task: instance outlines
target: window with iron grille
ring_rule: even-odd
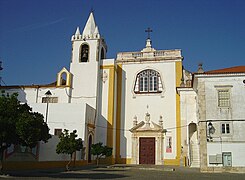
[[[157,71],[150,69],[146,69],[137,74],[136,80],[134,88],[134,92],[137,93],[161,93],[163,88],[162,87],[162,83],[160,75]]]
[[[230,93],[229,89],[220,89],[222,90],[218,90],[218,107],[229,107],[230,105]]]

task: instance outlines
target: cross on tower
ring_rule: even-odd
[[[153,32],[148,26],[147,30],[144,31],[148,33],[148,39],[150,39],[150,33]]]

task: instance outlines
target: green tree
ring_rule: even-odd
[[[74,131],[69,134],[69,132],[66,128],[61,134],[59,137],[60,141],[57,145],[56,150],[57,153],[60,154],[66,154],[70,155],[70,160],[66,166],[66,170],[69,171],[69,167],[72,160],[72,156],[76,151],[80,151],[83,147],[83,142],[81,138],[77,138],[76,130],[72,130]]]
[[[36,112],[32,112],[32,108],[26,104],[21,104],[17,98],[18,94],[14,94],[10,96],[0,95],[0,172],[2,172],[3,166],[3,154],[6,149],[12,144],[17,144],[30,147],[31,148],[35,147],[39,141],[47,142],[51,136],[49,133],[49,129],[47,125],[44,121],[43,115]]]
[[[112,154],[112,148],[107,146],[103,146],[103,143],[99,142],[100,143],[92,144],[91,147],[91,154],[96,156],[96,163],[98,167],[99,163],[99,159],[104,156],[107,157],[111,156]]]

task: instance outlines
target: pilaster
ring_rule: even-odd
[[[198,89],[198,110],[199,121],[198,124],[199,124],[198,128],[200,147],[200,168],[203,172],[204,171],[207,169],[207,151],[206,126],[206,107],[205,90],[205,82],[199,81],[197,89]]]

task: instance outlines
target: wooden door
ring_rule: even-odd
[[[155,138],[153,137],[146,137],[142,138],[139,138],[139,164],[155,164]]]

